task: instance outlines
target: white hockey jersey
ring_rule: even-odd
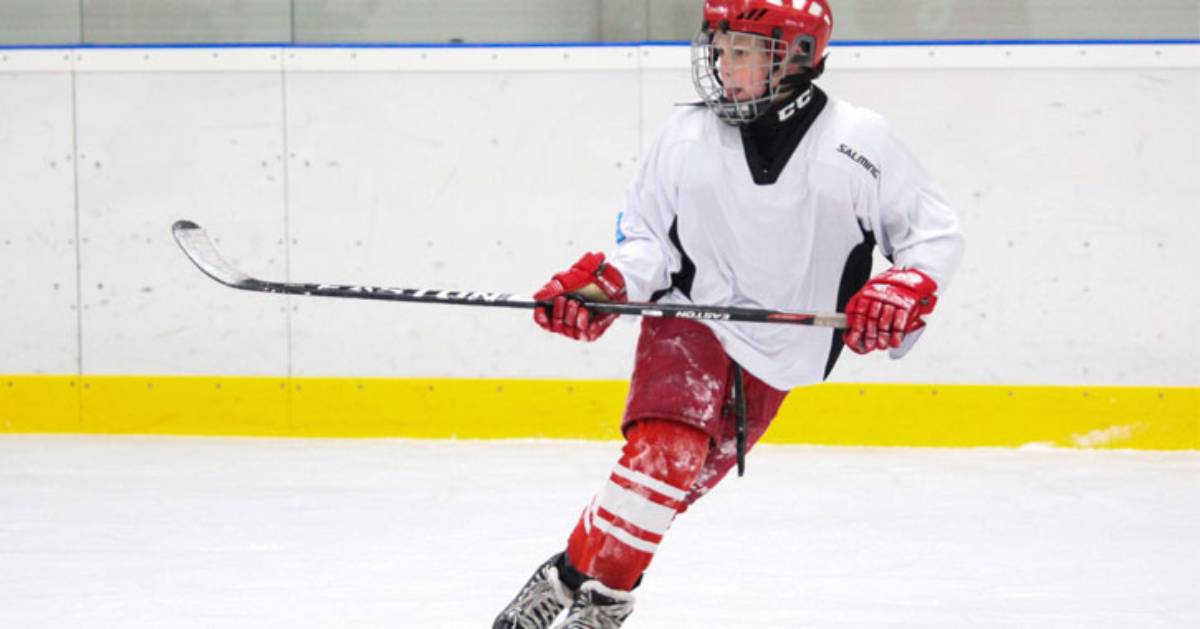
[[[670,118],[627,191],[625,208],[618,218],[618,247],[608,260],[625,276],[630,300],[746,307],[808,312],[832,312],[847,297],[846,276],[852,255],[861,260],[873,241],[896,266],[920,268],[944,290],[962,258],[963,240],[957,218],[919,163],[895,137],[886,121],[877,114],[830,97],[773,184],[757,185],[751,175],[740,130],[720,121],[704,107],[680,107]],[[716,334],[728,355],[769,385],[783,390],[824,380],[836,334],[827,329],[775,324],[704,321]]]

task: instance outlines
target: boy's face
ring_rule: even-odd
[[[762,38],[736,32],[719,32],[714,35],[712,44],[718,53],[717,62],[719,77],[724,88],[724,95],[729,101],[742,102],[764,97],[767,89],[767,79],[770,73],[773,61],[767,40]]]

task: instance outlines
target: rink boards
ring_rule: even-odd
[[[673,103],[693,99],[684,46],[319,47],[148,47],[0,50],[0,287],[0,416],[0,431],[329,436],[616,438],[637,325],[622,319],[599,344],[581,345],[545,336],[521,313],[483,313],[467,308],[352,303],[245,294],[218,286],[193,269],[170,241],[169,224],[182,217],[202,222],[238,266],[263,278],[527,293],[583,250],[609,250],[624,189]],[[1200,448],[1200,329],[1185,322],[1200,309],[1200,291],[1177,290],[1193,282],[1200,155],[1200,44],[1183,42],[835,47],[823,84],[832,94],[883,113],[922,159],[962,214],[969,242],[965,263],[916,349],[902,361],[843,355],[829,385],[796,391],[767,438],[778,442],[940,445],[1052,444],[1083,447]]]
[[[557,381],[515,380],[144,377],[9,377],[0,379],[0,432],[34,432],[312,437],[388,437],[474,439],[534,438],[615,439],[628,386],[622,381]],[[949,447],[1049,445],[1069,448],[1200,449],[1200,392],[1196,388],[940,386],[927,385],[829,384],[793,390],[765,438],[766,442],[798,444]]]

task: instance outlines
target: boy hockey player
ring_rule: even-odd
[[[580,305],[580,299],[708,304],[800,311],[846,311],[850,326],[843,334],[798,326],[644,318],[622,428],[627,444],[601,491],[584,510],[564,550],[543,563],[494,622],[494,629],[547,629],[567,610],[557,629],[616,629],[631,615],[634,589],[674,518],[718,483],[769,425],[790,388],[823,381],[845,346],[858,353],[889,349],[897,359],[910,349],[961,257],[963,242],[955,215],[920,166],[878,115],[826,96],[812,81],[821,75],[834,22],[826,0],[709,0],[703,8],[703,25],[693,45],[693,79],[706,107],[684,107],[676,111],[647,155],[628,192],[613,256],[589,253],[544,286],[534,297],[554,302],[551,312],[534,311],[539,326],[574,339],[595,341],[617,315],[595,315]],[[894,264],[888,271],[870,278],[872,253],[876,246]]]

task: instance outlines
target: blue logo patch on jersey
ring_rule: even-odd
[[[619,212],[617,216],[616,233],[616,242],[618,245],[623,243],[627,238],[623,232],[621,228],[621,222],[623,218],[623,212]]]

